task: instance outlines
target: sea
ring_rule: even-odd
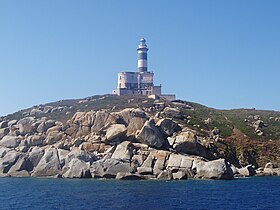
[[[83,209],[123,209],[127,210],[140,209],[154,209],[224,209],[280,209],[280,177],[255,177],[251,178],[241,178],[233,180],[197,180],[167,181],[152,180],[136,181],[103,180],[87,179],[62,179],[40,178],[0,178],[0,209],[34,209],[38,210],[43,209],[72,209],[76,210]]]

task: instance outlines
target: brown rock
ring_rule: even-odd
[[[32,125],[34,121],[34,118],[32,117],[27,117],[25,118],[24,118],[20,120],[19,120],[17,124],[19,128],[19,131],[22,135],[31,134],[34,132],[34,127]]]
[[[174,145],[173,146],[173,147],[176,151],[188,154],[197,155],[199,154],[199,149],[197,137],[195,133],[196,132],[190,131],[181,132],[180,134],[176,136]]]
[[[95,117],[94,123],[91,129],[92,132],[98,132],[104,127],[106,122],[109,115],[110,114],[104,111],[97,111]]]
[[[49,132],[45,140],[45,142],[47,145],[51,145],[57,143],[58,141],[62,140],[63,137],[63,133],[62,133],[58,131],[52,131],[54,132]]]
[[[157,128],[158,126],[160,131],[164,136],[168,137],[166,136],[170,136],[175,132],[177,132],[181,130],[180,126],[176,123],[173,121],[169,119],[160,119],[156,124]]]
[[[111,146],[106,145],[103,143],[95,143],[85,142],[81,144],[81,149],[82,149],[89,152],[93,152],[95,151],[99,153],[103,153]]]
[[[116,159],[126,161],[130,161],[132,156],[133,145],[129,141],[125,141],[123,142],[116,147],[116,149],[113,154],[111,158],[114,159]]]
[[[3,128],[1,129],[0,130],[0,140],[5,136],[9,134],[10,130],[9,128]]]
[[[122,124],[114,124],[112,125],[107,129],[106,134],[105,136],[107,141],[111,141],[117,138],[124,137],[127,131],[127,128]]]
[[[138,139],[143,143],[148,145],[152,147],[159,148],[166,146],[167,142],[162,136],[155,125],[155,124],[154,120],[150,120],[145,123],[143,127],[140,131],[138,135],[135,137]]]
[[[74,124],[75,124],[79,126],[83,126],[90,127],[94,124],[95,119],[96,115],[95,117],[95,112],[93,111],[89,111],[91,112],[76,112],[72,118],[71,122]]]

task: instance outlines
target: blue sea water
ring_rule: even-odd
[[[78,179],[52,179],[30,178],[0,178],[0,209],[82,209],[124,209],[128,210],[133,209],[229,209],[280,209],[280,177],[256,177],[252,178],[237,179],[230,181],[193,180],[175,181],[160,181],[156,180],[140,181],[95,180],[93,179],[86,180]]]

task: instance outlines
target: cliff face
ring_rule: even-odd
[[[181,101],[169,102],[162,100],[155,100],[142,97],[122,97],[106,95],[92,97],[80,100],[67,100],[33,107],[1,118],[0,123],[0,173],[4,176],[53,176],[69,178],[106,178],[129,179],[148,179],[152,178],[165,179],[205,178],[216,179],[231,179],[235,176],[268,175],[275,175],[279,172],[277,168],[279,161],[280,116],[280,112],[248,110],[236,110],[224,111],[212,109],[193,103]]]

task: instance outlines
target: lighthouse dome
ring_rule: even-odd
[[[145,42],[146,41],[145,38],[141,38],[140,41],[141,42]]]
[[[147,47],[145,38],[141,38],[140,41],[139,48],[146,48]]]

